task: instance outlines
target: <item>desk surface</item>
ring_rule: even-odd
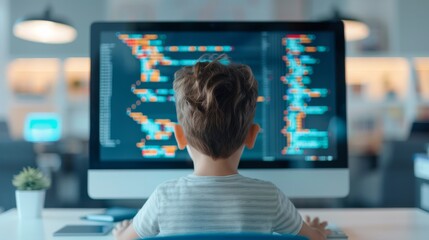
[[[403,208],[405,209],[304,209],[300,210],[302,215],[318,216],[335,224],[346,232],[350,240],[358,240],[362,239],[369,240],[381,239],[416,240],[425,240],[429,239],[429,214],[421,210],[417,209]],[[0,214],[0,238],[5,239],[12,240],[16,239],[21,240],[27,239],[38,240],[48,240],[50,239],[61,240],[65,239],[70,240],[70,237],[53,237],[51,234],[66,224],[98,224],[93,222],[78,219],[85,214],[101,212],[101,209],[45,209],[43,213],[43,218],[39,220],[18,221],[16,210],[12,209],[4,213]],[[113,239],[112,234],[102,237],[73,237],[73,239],[109,240]]]

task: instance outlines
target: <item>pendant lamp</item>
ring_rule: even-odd
[[[16,37],[26,40],[30,41],[43,43],[50,44],[60,44],[69,43],[73,41],[77,36],[77,32],[75,28],[66,21],[52,16],[50,4],[46,9],[43,14],[39,15],[24,17],[16,21],[13,28],[13,32]]]
[[[368,37],[370,33],[369,27],[365,23],[354,18],[351,18],[343,15],[337,10],[335,10],[334,13],[332,20],[337,21],[341,20],[344,24],[345,32],[345,37],[346,41],[355,41],[364,39]]]

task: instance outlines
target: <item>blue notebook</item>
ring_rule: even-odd
[[[82,218],[82,219],[94,221],[109,222],[116,222],[128,219],[132,219],[137,213],[139,209],[131,208],[113,207],[115,208],[109,208],[104,211],[104,212],[97,214],[89,214],[83,217]]]

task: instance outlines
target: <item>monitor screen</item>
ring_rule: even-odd
[[[173,87],[174,73],[182,67],[195,64],[203,54],[227,54],[232,62],[245,64],[250,66],[258,83],[258,95],[256,113],[254,122],[260,125],[261,129],[253,149],[245,149],[242,158],[242,165],[255,166],[314,166],[307,163],[321,162],[325,166],[341,166],[339,158],[346,141],[345,124],[344,61],[344,40],[340,41],[338,29],[334,23],[300,24],[278,24],[261,23],[253,28],[250,23],[237,24],[219,23],[205,26],[201,23],[182,23],[161,23],[137,24],[118,24],[105,27],[101,24],[95,26],[99,31],[93,31],[91,92],[92,100],[92,112],[98,112],[91,115],[91,141],[96,147],[97,163],[134,163],[139,166],[176,166],[190,161],[187,151],[178,149],[174,136],[173,127],[177,120]]]

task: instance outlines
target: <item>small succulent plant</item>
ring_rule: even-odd
[[[42,190],[46,189],[50,187],[50,180],[39,170],[34,168],[28,167],[22,170],[19,174],[14,176],[12,183],[17,189],[18,190]]]

